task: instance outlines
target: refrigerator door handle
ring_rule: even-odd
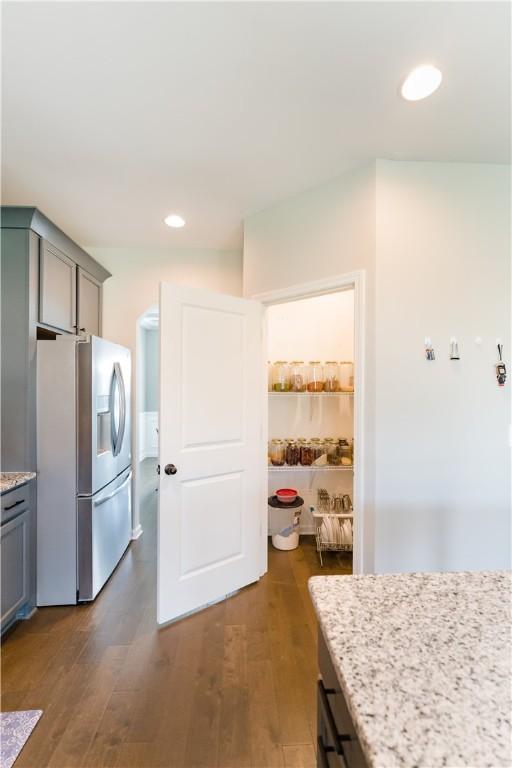
[[[113,456],[117,456],[120,452],[124,435],[126,416],[126,399],[124,383],[121,367],[119,363],[115,361],[113,370],[110,393],[111,430],[112,448],[112,452]],[[116,405],[115,401],[116,395],[116,390],[118,390],[119,396],[119,415],[118,424],[116,424],[115,414],[116,412]]]
[[[117,437],[116,450],[115,456],[120,453],[123,443],[126,420],[126,399],[125,386],[121,367],[119,363],[114,363],[117,368],[117,372],[120,395],[120,423]]]
[[[111,416],[111,431],[112,455],[116,456],[116,450],[118,441],[119,427],[116,423],[115,415],[116,413],[115,401],[116,395],[116,390],[118,386],[117,371],[117,363],[114,363],[112,374],[110,389],[110,401],[109,408]]]
[[[129,474],[126,478],[121,485],[117,487],[114,491],[99,499],[94,501],[93,504],[96,507],[101,505],[105,503],[111,499],[115,496],[131,481],[131,477],[132,473],[131,474],[131,470]]]

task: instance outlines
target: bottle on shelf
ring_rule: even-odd
[[[286,464],[291,466],[295,466],[299,464],[300,456],[300,450],[298,444],[296,440],[290,438],[286,440],[286,447],[285,458]]]
[[[339,363],[340,377],[340,388],[342,392],[354,392],[354,366],[353,362],[349,361],[343,361]]]
[[[318,393],[324,391],[324,373],[322,364],[318,361],[310,361],[308,369],[308,373],[307,392]]]
[[[343,466],[351,466],[353,462],[353,454],[351,445],[347,439],[339,438],[337,446],[337,455],[339,459],[339,464]]]
[[[338,466],[340,463],[340,458],[337,451],[337,444],[334,438],[326,438],[325,443],[325,450],[327,459],[327,463],[332,466]]]
[[[295,392],[302,392],[306,391],[306,370],[303,361],[293,361],[290,366],[290,391]]]
[[[324,391],[332,393],[340,391],[339,368],[338,363],[334,361],[326,361],[324,368]]]
[[[304,441],[300,447],[300,464],[303,466],[311,466],[314,460],[313,446],[310,441]]]
[[[272,390],[276,392],[286,392],[290,391],[290,369],[289,364],[285,361],[276,361],[272,368]]]
[[[283,466],[285,463],[285,446],[283,440],[277,439],[272,439],[269,452],[270,461],[273,466]]]
[[[325,444],[323,440],[316,437],[311,439],[311,443],[313,450],[313,460],[316,461],[325,454]]]

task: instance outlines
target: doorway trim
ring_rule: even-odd
[[[353,496],[355,513],[353,522],[354,528],[353,569],[354,574],[364,573],[364,540],[365,536],[364,503],[364,414],[365,392],[365,328],[366,306],[366,270],[358,270],[340,275],[253,295],[251,298],[267,306],[353,289],[354,293],[354,470]],[[262,575],[267,569],[267,513],[264,507],[262,513],[261,559],[262,565]],[[265,387],[265,403],[264,412],[266,419],[264,427],[264,442],[267,443],[268,417],[268,395]],[[266,358],[266,323],[264,323],[263,334]]]

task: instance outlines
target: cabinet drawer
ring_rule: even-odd
[[[342,756],[337,755],[333,747],[325,743],[324,739],[320,733],[317,739],[317,768],[347,768]]]
[[[319,630],[318,643],[318,652],[319,666],[321,678],[318,682],[318,688],[319,736],[322,735],[325,747],[334,748],[334,752],[342,752],[345,768],[367,768],[367,762],[362,750],[349,712],[322,633]],[[327,757],[332,760],[332,750],[327,749]],[[323,734],[321,733],[320,722],[324,723]],[[319,756],[318,765],[323,767]],[[333,764],[328,762],[329,766]]]
[[[2,630],[8,625],[27,601],[29,596],[29,511],[26,510],[1,526],[0,546],[1,552],[1,624]]]
[[[346,706],[339,682],[335,672],[323,634],[319,630],[318,643],[318,657],[320,674],[324,684],[336,724],[339,733],[351,736],[355,736],[353,725],[350,715]]]
[[[1,496],[1,523],[3,524],[12,518],[18,515],[28,507],[30,502],[30,484],[28,483],[24,485],[6,493]]]

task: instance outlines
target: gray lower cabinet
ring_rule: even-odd
[[[28,559],[29,537],[29,512],[25,511],[1,527],[1,577],[2,581],[1,596],[1,620],[2,628],[10,623],[20,609],[24,606],[28,599]]]
[[[317,768],[367,768],[367,762],[361,747],[325,641],[320,629],[318,635],[318,660],[320,673],[317,686]]]
[[[79,332],[99,336],[101,335],[101,293],[102,289],[101,282],[97,280],[83,269],[78,268],[77,275],[77,306],[78,318],[77,323]]]
[[[41,239],[40,246],[39,278],[40,282],[39,313],[39,322],[45,325],[71,333],[76,333],[76,264],[62,252],[45,239]]]
[[[2,522],[0,530],[1,580],[1,633],[9,628],[16,619],[27,618],[33,610],[35,602],[35,524],[31,502],[31,484],[2,495]]]

